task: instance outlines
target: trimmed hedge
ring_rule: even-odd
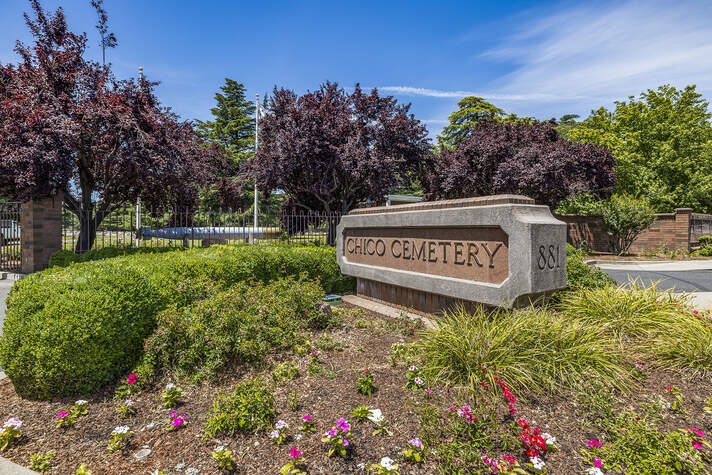
[[[136,371],[141,381],[149,381],[164,371],[172,371],[179,379],[188,378],[192,383],[213,377],[228,366],[252,365],[263,362],[266,356],[275,349],[291,348],[302,340],[298,332],[308,328],[324,329],[330,322],[330,314],[317,308],[323,294],[316,282],[302,281],[290,277],[272,282],[266,285],[239,283],[230,289],[185,307],[168,309],[158,314],[156,331],[144,341],[145,354],[141,365]]]
[[[157,313],[162,309],[187,305],[241,282],[253,281],[267,283],[282,277],[303,275],[307,279],[319,281],[324,292],[336,292],[353,289],[354,279],[340,275],[334,248],[316,247],[231,245],[157,254],[140,254],[55,268],[31,275],[15,284],[8,299],[8,307],[0,343],[0,364],[13,383],[18,393],[25,397],[42,399],[94,391],[113,381],[136,363],[141,356],[143,341],[154,330]]]
[[[181,247],[106,247],[100,249],[94,250],[79,254],[69,250],[61,250],[54,253],[50,258],[49,263],[49,267],[65,267],[75,263],[86,262],[100,260],[128,255],[143,254],[152,254],[172,251],[185,250]]]

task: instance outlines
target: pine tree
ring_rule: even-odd
[[[215,98],[217,105],[210,110],[215,120],[207,121],[197,121],[198,125],[197,130],[200,136],[206,141],[222,145],[228,152],[235,168],[254,155],[254,142],[255,124],[254,120],[255,108],[254,103],[246,98],[245,86],[229,78],[225,78],[225,85],[220,88],[221,92],[216,93]]]

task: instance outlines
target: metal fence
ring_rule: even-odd
[[[690,223],[690,239],[691,243],[696,243],[699,237],[703,235],[712,235],[712,214],[692,213]]]
[[[109,247],[206,247],[212,244],[225,244],[235,242],[247,242],[257,244],[308,242],[323,245],[333,245],[336,227],[341,219],[339,214],[313,213],[295,213],[259,214],[256,227],[252,211],[221,209],[206,210],[153,208],[137,205],[130,205],[105,213],[97,210],[78,216],[64,207],[62,219],[62,235],[63,249],[81,252]]]
[[[0,271],[9,272],[15,272],[19,273],[21,269],[21,229],[20,210],[21,204],[18,202],[0,202]]]

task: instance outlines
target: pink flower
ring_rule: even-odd
[[[303,417],[303,421],[306,422],[310,421],[312,420],[312,416],[310,415],[306,415]]]
[[[698,436],[703,438],[705,437],[705,433],[700,430],[693,427],[689,427],[688,430],[693,432],[698,435]]]
[[[344,446],[348,446],[349,445],[349,441],[348,440],[344,438],[342,441],[342,445]]]
[[[136,383],[138,379],[137,375],[135,373],[130,373],[126,382],[127,384],[132,385]]]
[[[602,445],[603,444],[599,441],[594,439],[592,440],[587,441],[586,445],[590,447],[601,447]]]
[[[426,388],[427,389],[424,389],[425,394],[429,396],[433,393],[432,392],[430,389]]]
[[[301,456],[302,452],[295,447],[292,447],[290,450],[290,457],[293,458],[298,458]]]
[[[702,449],[702,444],[699,442],[693,442],[693,447],[699,450]]]
[[[336,436],[338,432],[336,428],[332,428],[328,433],[329,436],[332,437]]]
[[[56,416],[56,418],[61,419],[66,418],[64,417],[68,416],[68,412],[63,410],[64,411],[60,411]]]
[[[508,456],[506,455],[502,458],[511,464],[515,463],[516,461],[512,456]]]
[[[669,385],[666,389],[666,391],[672,391],[672,387],[670,386]]]
[[[181,417],[177,417],[171,422],[171,426],[178,427],[180,427],[184,422],[184,421]]]
[[[600,468],[603,466],[603,462],[599,459],[593,459],[593,464],[596,468]]]

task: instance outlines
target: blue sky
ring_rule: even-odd
[[[537,1],[428,1],[331,2],[299,1],[255,2],[219,0],[188,1],[105,0],[111,27],[119,39],[119,46],[107,53],[119,77],[135,76],[140,65],[150,79],[163,81],[158,91],[162,101],[186,119],[208,119],[215,93],[227,76],[245,84],[251,97],[271,91],[274,85],[288,87],[300,93],[315,89],[326,79],[348,86],[376,87],[403,102],[411,102],[416,117],[424,121],[433,135],[439,132],[461,96],[477,94],[510,112],[545,119],[569,113],[588,114],[590,110],[667,82],[680,87],[693,82],[708,99],[712,94],[712,1],[541,2]],[[0,63],[15,62],[14,40],[30,41],[21,13],[29,9],[25,0],[0,0]],[[44,6],[53,10],[61,3],[73,30],[88,32],[90,39],[89,56],[101,59],[94,13],[87,0],[44,0]]]

